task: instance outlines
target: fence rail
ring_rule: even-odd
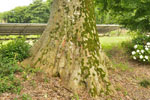
[[[41,35],[46,27],[47,25],[47,24],[31,23],[1,23],[0,26],[0,36],[4,36],[15,35]],[[105,24],[97,24],[96,27],[97,25],[97,29],[100,34],[106,33],[111,31],[119,29],[120,27],[119,25]],[[0,39],[0,40],[4,40],[5,39]],[[8,37],[7,41],[9,39]]]
[[[41,34],[42,34],[42,33],[47,25],[48,24],[37,24],[23,23],[7,23],[3,24],[0,24],[0,35],[21,35],[19,34],[24,35],[33,35],[38,34],[36,35]]]

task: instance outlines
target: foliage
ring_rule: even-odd
[[[0,13],[0,23],[2,23],[2,19],[3,13]]]
[[[150,87],[150,80],[147,80],[145,79],[139,83],[140,85],[146,88]]]
[[[96,23],[99,24],[114,24],[118,23],[115,18],[114,19],[113,12],[112,14],[110,10],[108,11],[103,10],[103,6],[104,4],[100,2],[98,3],[96,3],[95,9]],[[102,0],[99,0],[100,1]],[[98,0],[97,0],[97,1],[98,1]]]
[[[25,39],[17,39],[13,41],[12,41],[7,44],[3,45],[1,43],[0,48],[0,93],[6,92],[19,93],[21,91],[22,87],[19,79],[16,78],[15,75],[17,72],[22,72],[22,68],[18,66],[17,61],[21,61],[27,57],[29,56],[29,48],[30,48],[29,44],[25,43]]]
[[[29,51],[30,45],[27,43],[26,43],[24,38],[20,39],[17,39],[10,42],[4,45],[4,44],[0,46],[0,93],[9,92],[14,93],[18,93],[16,94],[20,93],[20,92],[23,87],[21,85],[21,80],[16,77],[16,74],[23,73],[22,75],[25,76],[26,74],[26,76],[30,74],[31,72],[32,74],[38,72],[39,70],[38,68],[34,68],[30,67],[23,68],[18,65],[18,61],[22,61],[23,60],[27,57],[29,56]],[[21,98],[25,100],[26,100],[25,98],[29,97],[25,95]]]
[[[35,0],[33,3],[28,6],[25,6],[17,7],[9,11],[5,12],[0,15],[0,19],[6,21],[4,22],[13,23],[47,23],[49,17],[50,11],[50,7],[52,0],[48,0],[45,2],[41,0]],[[112,13],[106,11],[102,11],[102,6],[97,3],[95,9],[96,20],[97,24],[108,24],[115,23],[114,17],[113,19]],[[102,2],[101,4],[103,4]]]
[[[17,7],[9,11],[5,12],[2,14],[2,18],[5,22],[10,23],[46,23],[48,20],[50,12],[50,6],[51,0],[49,0],[45,2],[41,0],[34,0],[34,2],[28,6]]]
[[[125,41],[121,43],[122,48],[123,47],[127,54],[131,54],[131,53],[133,50],[134,43],[133,45],[132,41]]]
[[[31,23],[47,23],[48,19],[49,19],[50,9],[48,4],[46,3],[48,2],[44,2],[41,0],[36,0],[26,8],[25,13],[25,18],[26,22]]]
[[[145,32],[150,32],[150,22],[149,24],[150,20],[150,9],[149,4],[150,6],[150,0],[97,0],[97,1],[103,12],[107,11],[108,13],[111,12],[111,15],[115,17],[112,17],[120,24],[130,29],[135,31],[139,31],[144,33]]]
[[[140,35],[138,36],[132,40],[132,42],[134,46],[135,47],[130,48],[132,49],[132,58],[135,60],[143,62],[148,62],[149,64],[150,60],[150,41],[149,43],[150,39],[150,36],[148,35]]]
[[[25,18],[24,20],[26,6],[21,6],[23,7],[17,7],[10,11],[6,12],[3,13],[2,18],[5,22],[11,23],[15,23],[20,22],[21,23],[25,22]]]
[[[3,58],[1,54],[0,55],[0,93],[6,92],[19,93],[22,87],[21,88],[20,80],[16,78],[14,74],[18,72],[21,72],[22,70],[17,64],[15,60],[10,60],[7,58]]]
[[[1,43],[0,48],[0,53],[3,58],[9,58],[9,61],[11,59],[15,59],[19,61],[21,61],[26,58],[30,56],[29,53],[30,45],[27,43],[26,43],[24,38],[20,39],[19,38],[15,40],[8,43],[9,44],[3,45]],[[7,62],[9,62],[8,60]]]

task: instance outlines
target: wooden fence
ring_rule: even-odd
[[[4,36],[15,35],[24,35],[22,36],[31,35],[40,35],[42,34],[44,30],[47,25],[48,24],[39,24],[33,23],[35,24],[27,23],[2,23],[4,24],[0,24],[0,36]],[[120,29],[120,26],[118,25],[112,25],[106,24],[108,25],[102,24],[97,24],[97,29],[100,35],[101,34],[107,33],[114,30]],[[0,40],[8,40],[12,38],[7,38],[3,39],[5,38],[0,38]],[[30,39],[37,39],[35,38],[27,38]]]

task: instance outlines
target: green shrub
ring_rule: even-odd
[[[19,79],[16,78],[14,74],[18,72],[21,72],[22,70],[17,64],[15,60],[9,60],[10,61],[8,64],[7,60],[8,62],[8,59],[6,58],[2,58],[1,53],[0,56],[0,93],[8,92],[19,93],[21,89],[21,85]]]
[[[11,75],[5,76],[0,76],[0,93],[8,92],[15,93],[20,93],[20,92],[22,88],[19,78],[18,80],[12,73]]]
[[[31,46],[27,43],[26,43],[24,38],[18,39],[20,38],[17,39],[12,41],[5,45],[1,45],[0,48],[0,53],[2,57],[7,59],[9,63],[9,60],[16,59],[14,60],[21,61],[26,58],[30,56],[29,54],[29,50]]]
[[[0,76],[5,76],[13,74],[17,72],[21,72],[22,70],[22,68],[18,66],[16,61],[14,60],[15,61],[10,61],[9,63],[5,63],[8,61],[4,61],[8,59],[4,58],[2,58],[1,54],[0,56]]]
[[[147,42],[150,42],[150,36],[148,35],[138,35],[137,37],[133,38],[133,41],[132,39],[133,44],[144,45],[146,45]]]
[[[17,62],[20,61],[21,61],[26,58],[29,57],[29,53],[30,45],[24,41],[26,40],[24,39],[17,39],[12,41],[7,44],[3,45],[1,43],[0,48],[0,93],[9,92],[14,93],[18,93],[20,92],[22,88],[21,84],[20,79],[19,79],[15,76],[17,73],[18,72],[22,72],[23,70],[22,68],[18,66]]]
[[[148,35],[140,35],[136,37],[132,40],[132,42],[133,46],[130,48],[129,49],[133,50],[131,52],[131,56],[134,60],[142,62],[150,63],[150,36]]]
[[[126,50],[127,53],[131,54],[131,52],[135,49],[133,48],[134,44],[133,45],[132,41],[124,41],[121,43],[121,47],[122,46],[124,50]]]

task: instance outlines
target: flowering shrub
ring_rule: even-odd
[[[141,35],[143,36],[139,36],[132,40],[133,45],[134,43],[133,51],[131,52],[132,56],[133,59],[138,61],[145,62],[149,62],[150,64],[150,36],[148,35]]]

